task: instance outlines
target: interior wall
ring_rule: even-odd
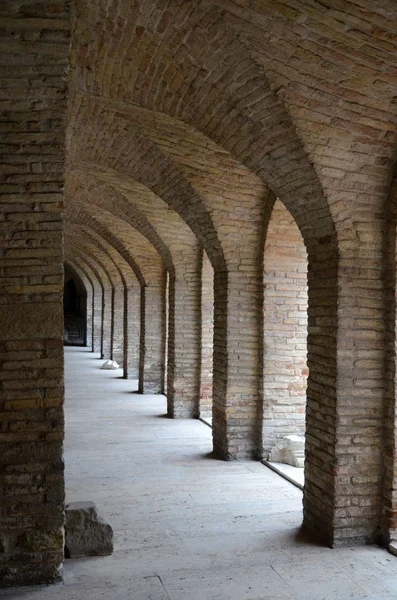
[[[264,405],[263,416],[263,442],[264,458],[268,459],[270,452],[278,440],[292,434],[305,435],[306,382],[308,374],[307,359],[307,253],[299,230],[292,216],[280,201],[276,201],[270,220],[267,233],[264,255],[264,377],[263,388]]]

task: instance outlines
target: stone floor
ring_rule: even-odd
[[[303,490],[304,482],[304,468],[298,468],[288,464],[283,463],[263,461],[263,464],[270,466],[274,471],[293,483]]]
[[[100,371],[101,361],[86,349],[66,348],[66,432],[67,500],[94,500],[115,530],[115,553],[109,557],[66,560],[63,585],[2,591],[0,597],[30,600],[332,600],[397,599],[397,558],[376,547],[331,550],[299,541],[297,535],[301,519],[301,491],[259,462],[224,463],[211,458],[211,429],[200,421],[173,421],[165,417],[166,405],[164,396],[143,396],[133,392],[135,382],[121,379],[121,371]]]

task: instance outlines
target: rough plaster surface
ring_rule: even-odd
[[[5,598],[32,600],[97,600],[104,597],[114,600],[329,600],[395,600],[397,593],[397,559],[378,547],[330,549],[312,544],[299,537],[301,518],[301,492],[259,462],[227,463],[210,458],[211,429],[198,420],[173,420],[165,418],[166,400],[160,395],[142,396],[133,392],[135,382],[119,379],[115,373],[100,370],[101,361],[85,349],[66,348],[66,446],[67,502],[78,500],[90,489],[90,496],[102,507],[114,529],[114,555],[107,557],[67,560],[64,570],[64,584],[47,587],[15,589],[2,592]]]

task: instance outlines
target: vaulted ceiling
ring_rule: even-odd
[[[396,156],[397,123],[396,4],[393,0],[270,0],[136,1],[118,0],[75,0],[68,133],[68,165],[66,191],[66,257],[97,255],[96,247],[121,268],[128,264],[142,281],[163,266],[173,273],[198,245],[205,249],[215,269],[223,269],[229,260],[227,239],[244,229],[244,219],[255,220],[259,198],[266,204],[269,188],[281,199],[295,219],[306,241],[336,232],[342,241],[357,221],[348,206],[359,206],[362,213],[379,209],[387,192]]]

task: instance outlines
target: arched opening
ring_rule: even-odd
[[[282,203],[276,200],[268,226],[264,254],[264,341],[263,432],[263,457],[284,474],[288,475],[299,484],[303,486],[304,446],[306,397],[308,369],[307,364],[307,313],[308,307],[307,278],[308,258],[302,236],[292,216]]]
[[[212,403],[213,381],[213,347],[214,325],[214,271],[207,255],[205,251],[203,251],[201,287],[201,366],[200,389],[200,402],[199,413],[200,419],[210,425],[212,424]]]
[[[65,266],[64,273],[64,286],[63,301],[64,323],[64,345],[87,345],[87,292],[83,283],[78,275],[67,266]]]

